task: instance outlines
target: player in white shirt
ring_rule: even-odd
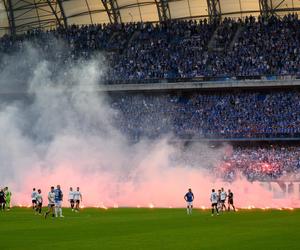
[[[79,212],[79,209],[80,203],[82,200],[82,195],[80,191],[80,189],[78,186],[77,189],[74,193],[74,199],[76,204],[75,208],[75,212]]]
[[[211,194],[210,199],[212,206],[212,216],[214,216],[215,211],[217,214],[218,215],[219,215],[218,210],[218,206],[217,208],[218,202],[218,195],[215,191],[215,189],[212,189],[212,193]]]
[[[74,194],[76,192],[74,192],[72,187],[70,187],[69,192],[68,199],[70,203],[70,205],[72,209],[72,211],[74,211],[74,207],[75,203]]]
[[[49,193],[48,194],[48,209],[44,216],[46,220],[46,216],[47,217],[49,213],[52,213],[52,217],[56,216],[55,215],[54,213],[55,201],[55,196],[54,187],[52,186]]]
[[[36,199],[37,194],[38,194],[35,188],[33,188],[33,190],[31,194],[32,206],[33,209],[36,209],[37,204]]]
[[[227,209],[225,204],[227,196],[226,190],[225,192],[223,186],[221,189],[220,199],[221,205],[221,211],[223,211],[224,207],[226,212],[226,208]]]
[[[42,190],[38,189],[38,192],[36,196],[36,204],[37,202],[36,209],[36,214],[39,213],[37,214],[41,215],[42,207],[43,200],[42,196],[41,191]]]

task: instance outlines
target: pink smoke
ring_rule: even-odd
[[[211,176],[205,166],[214,165],[218,162],[218,152],[214,149],[210,149],[205,145],[198,144],[191,153],[195,158],[199,166],[195,168],[183,165],[174,165],[169,156],[174,153],[180,155],[180,149],[170,145],[164,140],[153,142],[143,140],[134,145],[127,142],[126,136],[114,126],[114,117],[120,114],[109,105],[104,94],[99,95],[98,84],[101,79],[101,72],[104,67],[100,60],[88,62],[73,68],[69,64],[59,72],[52,73],[48,62],[42,58],[34,69],[30,68],[27,94],[30,93],[30,102],[13,101],[0,105],[0,135],[3,145],[0,149],[0,170],[2,185],[8,185],[13,194],[11,202],[15,205],[31,205],[31,192],[33,187],[42,189],[44,200],[47,204],[47,194],[51,186],[61,185],[65,196],[64,205],[68,205],[67,200],[69,187],[80,187],[83,195],[83,205],[88,206],[102,206],[111,207],[115,206],[144,207],[185,207],[185,202],[183,198],[188,188],[192,188],[195,195],[195,207],[210,206],[209,200],[211,189],[229,188],[234,192],[235,202],[238,207],[296,207],[300,205],[294,198],[274,199],[271,191],[257,183],[251,183],[242,178],[230,184],[221,181]],[[30,60],[39,58],[32,48],[28,53],[20,56],[26,64],[31,65]],[[0,81],[8,83],[13,82],[6,74],[0,74]],[[222,154],[229,153],[230,148],[224,148]],[[60,76],[53,80],[53,75]],[[17,62],[11,61],[11,65]]]
[[[67,200],[69,187],[75,187],[79,186],[83,195],[83,202],[84,206],[93,207],[112,207],[116,206],[121,207],[148,207],[152,205],[155,207],[184,207],[185,203],[183,197],[188,188],[192,188],[195,196],[194,207],[210,207],[209,197],[212,188],[218,189],[224,187],[226,191],[230,188],[234,193],[235,206],[245,208],[251,207],[262,208],[271,207],[271,208],[294,207],[299,207],[299,200],[295,198],[289,197],[278,199],[274,198],[274,194],[257,182],[251,183],[242,178],[230,183],[217,180],[204,171],[199,169],[189,169],[181,167],[176,167],[162,166],[160,160],[154,157],[160,157],[154,154],[151,163],[151,159],[145,161],[134,170],[128,180],[120,180],[118,173],[108,172],[104,172],[86,173],[84,169],[80,169],[75,163],[64,163],[50,170],[42,170],[39,168],[33,168],[30,174],[24,177],[21,184],[10,183],[12,190],[16,190],[13,196],[13,204],[17,205],[21,204],[26,205],[30,205],[30,196],[32,187],[41,188],[45,202],[50,186],[60,184],[65,195],[64,205],[68,206]]]

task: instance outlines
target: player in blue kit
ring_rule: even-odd
[[[184,198],[187,203],[187,214],[192,214],[193,204],[194,196],[192,192],[191,188],[189,188],[187,193],[185,194]]]
[[[55,216],[58,217],[58,213],[60,217],[65,217],[62,214],[62,208],[63,194],[61,190],[60,185],[57,185],[57,187],[54,191],[55,195],[54,201],[55,199]]]

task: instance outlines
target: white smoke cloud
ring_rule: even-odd
[[[109,205],[118,204],[122,206],[146,206],[151,203],[157,206],[184,206],[183,194],[191,186],[196,194],[196,205],[209,204],[209,191],[214,186],[233,187],[240,196],[244,195],[244,185],[255,191],[239,203],[246,205],[250,196],[253,204],[260,206],[272,202],[271,194],[257,184],[251,184],[246,181],[240,180],[235,184],[222,183],[209,174],[209,170],[221,160],[224,149],[213,149],[203,144],[193,144],[185,154],[182,147],[168,142],[168,137],[154,141],[143,140],[133,145],[114,125],[114,117],[123,115],[110,107],[107,95],[95,91],[105,69],[105,63],[100,55],[97,59],[74,65],[62,65],[59,71],[53,71],[55,61],[47,60],[41,56],[42,52],[27,45],[22,53],[3,57],[6,65],[0,73],[0,86],[2,93],[0,100],[0,136],[1,140],[0,155],[0,186],[8,185],[12,190],[14,204],[30,204],[30,194],[32,187],[41,188],[45,197],[51,185],[61,184],[66,196],[69,187],[81,186],[85,204],[97,206],[103,203]],[[181,157],[181,153],[199,163],[197,166],[188,166],[184,162],[175,164],[171,159],[172,154]],[[262,195],[257,197],[256,192]]]

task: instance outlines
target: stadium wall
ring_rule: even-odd
[[[111,92],[116,91],[140,91],[163,90],[182,90],[205,89],[217,89],[240,88],[251,88],[255,89],[260,88],[278,88],[287,87],[300,86],[300,80],[293,79],[295,80],[254,80],[232,81],[212,81],[186,82],[164,83],[158,83],[136,84],[127,84],[105,85],[99,85],[99,91],[107,91]]]
[[[206,81],[184,82],[157,83],[150,83],[128,84],[99,84],[98,89],[96,90],[103,92],[112,92],[135,91],[141,92],[146,91],[159,91],[194,90],[200,90],[235,89],[233,88],[242,89],[259,89],[282,88],[298,88],[300,85],[300,79],[292,79],[290,80],[247,80],[239,81],[235,80],[225,81]],[[23,82],[15,81],[9,84],[4,84],[0,86],[0,94],[21,94],[27,92],[27,88]],[[82,88],[84,91],[84,86]],[[89,89],[87,85],[87,90]]]

